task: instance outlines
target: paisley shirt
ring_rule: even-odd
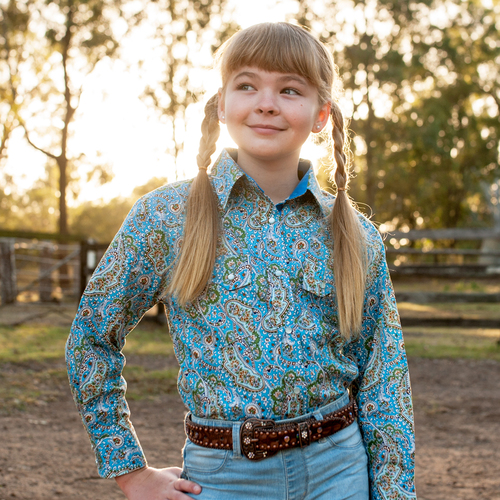
[[[147,465],[133,427],[125,397],[126,384],[121,374],[125,361],[122,351],[126,338],[149,308],[163,300],[179,365],[178,390],[187,408],[196,416],[237,421],[252,416],[275,419],[291,418],[310,412],[335,400],[353,385],[360,411],[359,422],[368,456],[372,499],[414,499],[414,437],[411,392],[403,339],[381,238],[371,222],[359,215],[367,237],[369,263],[362,333],[349,343],[339,334],[332,259],[333,242],[325,221],[335,197],[321,190],[311,169],[302,192],[275,206],[252,179],[241,170],[228,151],[223,151],[209,175],[219,201],[222,230],[212,279],[198,298],[184,308],[165,292],[182,240],[185,204],[192,181],[181,181],[158,189],[138,200],[108,249],[87,286],[69,336],[66,357],[72,391],[96,455],[100,476],[113,477]]]

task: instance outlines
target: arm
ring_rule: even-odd
[[[359,422],[369,460],[370,496],[371,500],[394,499],[403,500],[416,499],[414,480],[414,432],[411,390],[407,362],[394,293],[388,271],[383,244],[377,232],[370,246],[371,260],[368,274],[363,327],[359,338],[349,345],[349,355],[358,364],[359,376],[354,390],[360,411]]]
[[[154,202],[154,197],[145,197],[137,202],[106,252],[90,281],[83,296],[66,345],[66,359],[72,393],[95,452],[99,475],[103,477],[115,477],[117,483],[129,500],[191,500],[184,492],[198,494],[201,490],[199,485],[181,478],[181,469],[176,467],[161,469],[155,469],[148,466],[130,419],[130,412],[125,399],[126,383],[122,376],[125,359],[122,353],[126,335],[133,329],[145,312],[158,302],[164,288],[168,263],[169,251],[168,236],[162,226],[162,221],[151,216],[156,211],[148,206]]]
[[[165,266],[164,262],[168,255],[165,234],[161,232],[161,221],[156,221],[149,215],[148,201],[142,198],[135,205],[108,249],[91,279],[83,296],[66,345],[66,359],[72,393],[95,452],[99,475],[103,477],[114,477],[146,466],[146,460],[129,417],[129,409],[125,399],[126,383],[122,376],[125,359],[121,351],[124,345],[126,336],[135,326],[145,312],[159,300]]]

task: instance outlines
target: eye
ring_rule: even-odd
[[[246,83],[242,83],[237,85],[237,90],[242,90],[246,91],[250,90],[254,90],[254,87],[251,85]]]
[[[283,93],[287,95],[301,95],[301,92],[294,88],[286,88],[282,90],[281,93]]]

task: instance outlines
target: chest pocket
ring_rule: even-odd
[[[252,282],[253,271],[248,256],[239,255],[235,256],[218,258],[214,268],[214,274],[212,282],[229,291],[236,290],[250,285]]]
[[[314,259],[306,259],[302,265],[303,276],[302,279],[302,288],[307,291],[319,297],[324,297],[335,294],[335,288],[333,270],[322,261]]]

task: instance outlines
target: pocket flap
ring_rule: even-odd
[[[214,270],[213,282],[226,289],[231,290],[237,289],[249,285],[252,281],[252,269],[248,256],[232,256],[220,259],[216,264]]]
[[[317,260],[308,260],[310,259],[304,261],[302,269],[303,271],[302,287],[306,290],[319,296],[326,296],[331,294],[334,289],[334,278],[333,271],[322,262]]]

